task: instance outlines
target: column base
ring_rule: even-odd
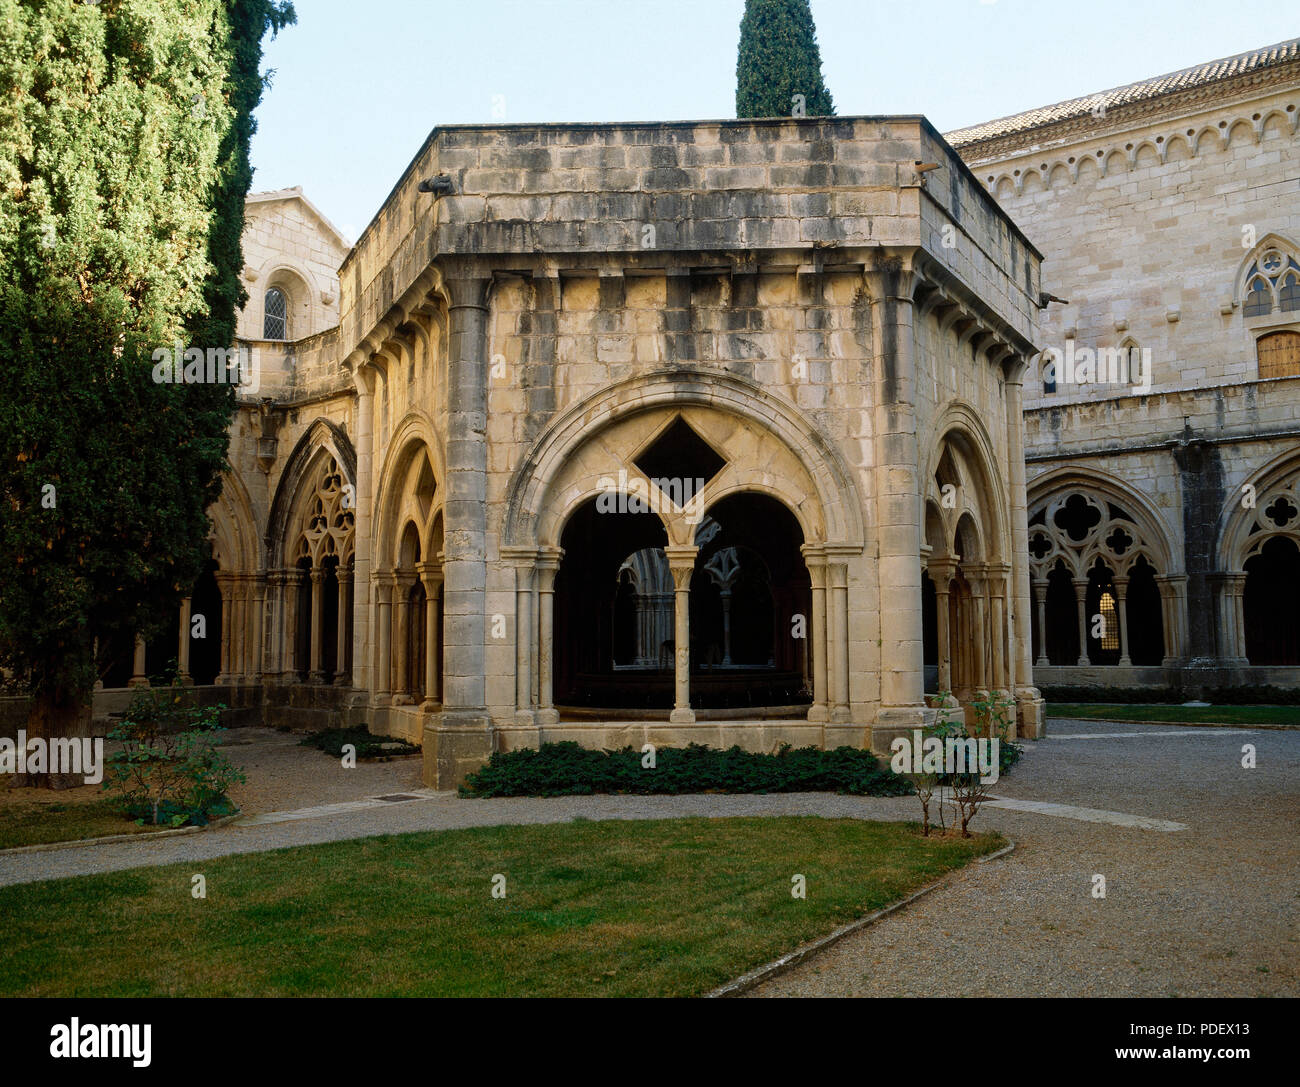
[[[522,727],[534,728],[537,724],[537,713],[530,709],[528,710],[521,710],[516,712],[514,719],[516,725]]]
[[[691,709],[678,707],[672,710],[669,719],[670,723],[679,724],[694,724],[697,718]]]
[[[132,677],[127,684],[128,688],[137,688],[142,689],[151,687],[148,679],[144,677]]]
[[[311,685],[318,686],[325,685],[325,673],[322,671],[314,670],[309,673],[308,681]]]
[[[420,711],[427,714],[435,714],[442,712],[442,702],[430,699],[426,699],[420,705]]]
[[[484,710],[459,710],[444,713],[427,721],[422,734],[423,762],[422,778],[425,785],[438,790],[451,790],[462,784],[468,774],[482,767],[493,754],[495,740],[491,718]]]
[[[834,706],[830,713],[830,722],[837,724],[846,724],[852,722],[852,714],[850,708],[846,705]]]
[[[890,746],[894,739],[902,737],[911,743],[913,730],[926,728],[934,724],[937,717],[937,711],[920,706],[880,707],[870,733],[870,750],[879,755],[891,754]]]
[[[1037,688],[1031,687],[1022,687],[1016,691],[1016,734],[1012,739],[1043,739],[1046,734],[1045,702]]]
[[[392,706],[410,706],[415,704],[413,697],[407,693],[401,693],[393,696],[391,703]]]
[[[182,686],[189,687],[195,686],[193,677],[190,674],[186,673],[178,675],[177,679]]]
[[[826,723],[831,719],[827,705],[823,703],[814,703],[810,708],[808,712],[807,719],[810,723]]]
[[[554,707],[538,710],[536,722],[539,727],[553,726],[558,725],[560,719],[558,712]]]

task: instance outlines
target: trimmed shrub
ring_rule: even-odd
[[[825,791],[856,795],[895,796],[911,794],[911,783],[895,774],[871,752],[845,746],[829,751],[809,747],[794,749],[785,744],[776,754],[752,753],[735,746],[724,751],[693,743],[685,748],[658,748],[653,768],[643,766],[644,755],[630,746],[618,751],[595,751],[568,741],[544,744],[541,748],[495,753],[483,769],[470,775],[459,793],[467,797],[546,796],[609,794],[762,793]]]

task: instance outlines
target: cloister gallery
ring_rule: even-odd
[[[239,339],[255,355],[259,392],[240,401],[223,493],[213,508],[213,563],[177,616],[176,637],[102,648],[104,713],[175,659],[181,675],[243,719],[300,725],[352,722],[423,744],[427,783],[448,788],[495,751],[564,738],[599,747],[696,742],[770,750],[780,743],[875,747],[931,718],[940,691],[967,705],[991,690],[1012,699],[1018,734],[1040,736],[1043,706],[1033,669],[1063,681],[1182,682],[1201,665],[1218,681],[1294,679],[1300,461],[1293,444],[1199,488],[1208,560],[1196,568],[1165,501],[1099,462],[1083,467],[1043,445],[1053,411],[1081,421],[1082,400],[1057,407],[1032,366],[1050,313],[1039,251],[949,144],[920,116],[653,124],[442,127],[433,131],[357,244],[349,245],[298,189],[251,196],[244,244],[249,295]],[[1200,455],[1187,441],[1172,454],[1183,469]],[[1259,500],[1242,503],[1238,475]]]

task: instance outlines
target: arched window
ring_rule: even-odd
[[[1300,376],[1300,332],[1290,331],[1279,331],[1260,337],[1257,343],[1258,370],[1260,379],[1296,376]]]
[[[1115,598],[1108,589],[1101,594],[1099,610],[1105,626],[1100,638],[1102,650],[1120,650],[1120,643]]]
[[[1279,308],[1283,311],[1291,311],[1300,310],[1300,278],[1293,270],[1285,278],[1279,292]]]
[[[266,291],[264,301],[264,325],[263,338],[269,340],[286,340],[288,336],[287,305],[285,296],[281,288],[271,287]]]
[[[1267,315],[1271,312],[1273,307],[1272,294],[1266,281],[1257,277],[1252,281],[1244,304],[1243,311],[1245,317],[1254,317]]]
[[[1044,394],[1055,394],[1057,387],[1057,382],[1056,378],[1057,370],[1057,363],[1055,358],[1048,358],[1043,365],[1042,372],[1043,388]]]

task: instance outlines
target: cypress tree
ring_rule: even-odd
[[[809,0],[747,0],[741,24],[737,71],[736,109],[738,118],[789,116],[796,112],[795,96],[802,94],[805,116],[834,116],[833,100],[822,79],[821,59]]]
[[[163,384],[153,379],[159,351],[226,349],[233,345],[238,308],[247,300],[241,284],[244,202],[250,183],[249,144],[265,82],[260,70],[263,38],[295,20],[288,0],[0,0],[0,341],[6,356],[0,371],[0,663],[12,686],[33,696],[27,736],[54,737],[85,732],[97,667],[91,644],[158,634],[190,590],[210,552],[206,509],[219,495],[235,401],[232,384]]]

